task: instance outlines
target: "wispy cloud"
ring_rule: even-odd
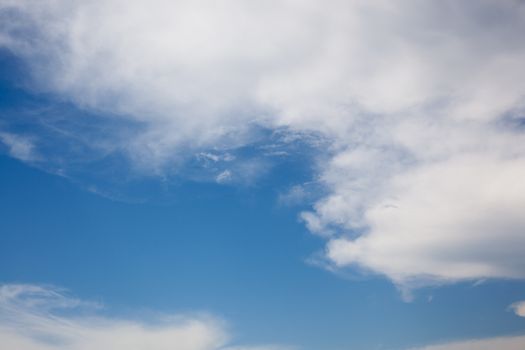
[[[17,159],[27,162],[32,162],[40,159],[35,149],[34,141],[29,137],[24,136],[6,132],[0,132],[0,143],[2,143],[7,147],[7,151],[10,156]]]
[[[55,288],[32,285],[1,285],[0,290],[0,350],[85,350],[89,349],[114,350],[150,349],[155,350],[169,349],[192,350],[224,350],[229,338],[224,322],[209,316],[164,315],[153,321],[143,322],[137,320],[109,317],[100,314],[100,305],[79,300],[68,296],[61,290]],[[284,350],[290,348],[276,346],[256,347],[240,347],[244,350],[266,349],[270,350]]]
[[[280,194],[278,198],[278,203],[282,205],[289,205],[291,206],[305,203],[305,202],[309,196],[308,192],[303,185],[294,185],[286,191]]]
[[[216,176],[216,182],[221,184],[229,182],[232,180],[232,174],[230,170],[224,170]]]

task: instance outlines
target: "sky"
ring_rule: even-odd
[[[165,350],[491,350],[525,349],[525,141],[525,2],[518,0],[443,1],[241,0],[125,0],[0,0],[0,350]]]

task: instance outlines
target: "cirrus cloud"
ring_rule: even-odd
[[[221,350],[231,349],[225,347],[230,338],[223,321],[207,316],[164,315],[153,322],[148,322],[104,316],[100,314],[100,305],[87,302],[68,296],[60,289],[35,285],[8,284],[0,286],[0,336],[2,340],[0,349],[37,350],[85,350],[90,349],[113,350],[149,349],[158,350],[167,349],[194,350]],[[247,350],[258,349],[287,350],[291,347],[275,346],[252,347],[247,346],[241,348]]]

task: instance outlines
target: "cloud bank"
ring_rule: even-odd
[[[15,349],[20,350],[82,350],[86,349],[117,350],[149,349],[156,350],[169,349],[192,350],[222,350],[235,349],[225,347],[230,338],[223,322],[210,317],[194,317],[177,315],[165,316],[148,323],[130,319],[112,318],[100,315],[100,305],[85,302],[65,295],[63,291],[53,288],[34,285],[1,285],[0,290],[0,349],[5,350]],[[248,350],[283,350],[291,348],[272,346],[248,347],[234,348]]]
[[[521,1],[364,1],[211,1],[126,1],[0,0],[0,44],[29,65],[33,78],[31,89],[47,92],[93,113],[140,126],[134,138],[113,138],[117,148],[139,167],[159,171],[174,164],[181,166],[185,154],[212,151],[222,154],[260,139],[260,130],[280,131],[292,135],[318,135],[324,139],[316,177],[326,194],[301,216],[309,230],[326,238],[325,260],[335,268],[353,267],[387,276],[402,287],[485,278],[525,278],[525,217],[520,213],[525,204],[525,135],[524,131],[525,89],[525,4]],[[216,182],[225,183],[236,175],[226,168],[216,172]]]

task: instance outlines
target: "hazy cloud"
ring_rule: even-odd
[[[476,340],[469,340],[449,343],[445,344],[428,346],[411,350],[491,350],[495,349],[502,350],[522,350],[525,346],[525,336],[510,336],[506,337],[501,337]]]
[[[14,158],[27,162],[31,162],[39,159],[39,158],[35,150],[34,143],[30,138],[15,134],[11,133],[4,132],[0,132],[0,143],[3,143],[7,148],[8,154]]]

